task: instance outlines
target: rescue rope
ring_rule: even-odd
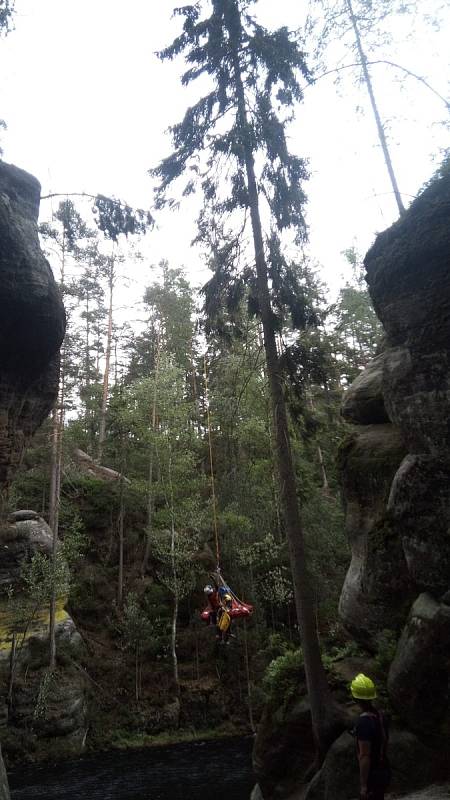
[[[214,575],[217,584],[220,583],[237,603],[242,606],[246,606],[245,601],[241,600],[232,590],[225,581],[221,573],[220,564],[220,552],[217,513],[217,502],[215,488],[214,467],[211,432],[211,420],[209,404],[208,379],[207,363],[205,354],[204,359],[205,400],[208,434],[209,451],[211,482],[211,488],[213,512],[214,531],[216,551],[216,561],[217,565]]]
[[[209,449],[211,484],[213,515],[216,552],[217,571],[220,576],[220,554],[218,530],[217,512],[215,488],[214,471],[212,446],[211,431],[211,426],[208,389],[208,379],[206,358],[205,354],[204,360],[205,397],[207,420]]]

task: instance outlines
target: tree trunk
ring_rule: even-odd
[[[329,484],[326,471],[322,450],[319,444],[317,447],[319,463],[320,465],[322,476],[322,488],[324,493],[327,494],[329,493]]]
[[[180,690],[179,683],[178,662],[176,644],[179,600],[178,578],[176,566],[176,535],[175,524],[174,501],[172,475],[172,453],[171,446],[169,443],[169,479],[170,501],[171,529],[171,562],[173,589],[173,608],[171,638],[171,648],[174,679],[177,695],[179,695]]]
[[[59,391],[58,395],[59,405],[54,408],[52,415],[51,468],[49,498],[49,526],[52,531],[52,542],[51,559],[52,581],[49,608],[49,669],[54,671],[56,664],[56,606],[57,598],[56,575],[56,568],[59,522],[59,516],[61,481],[62,455],[64,419],[66,364],[66,346],[64,341],[61,353],[61,361]],[[66,251],[65,236],[63,232],[60,288],[64,297],[65,265],[65,257]]]
[[[57,409],[54,408],[52,418],[52,437],[51,460],[50,492],[49,503],[49,525],[52,531],[52,546],[51,553],[52,575],[53,575],[49,609],[49,641],[50,651],[49,655],[50,663],[50,669],[54,669],[56,662],[56,639],[55,635],[56,623],[56,593],[54,583],[57,549],[59,506],[59,486],[60,488],[58,455],[59,451],[59,426]]]
[[[350,18],[354,33],[365,82],[369,96],[377,128],[379,138],[389,176],[398,208],[400,216],[404,214],[405,210],[397,182],[390,155],[386,137],[381,119],[376,102],[366,56],[363,48],[357,20],[354,13],[351,0],[346,0],[347,9]]]
[[[303,533],[298,504],[295,474],[291,450],[289,429],[275,336],[259,207],[258,192],[255,175],[253,152],[246,136],[248,126],[244,87],[242,81],[238,51],[240,36],[236,36],[230,25],[229,31],[233,49],[233,68],[242,146],[245,163],[254,248],[257,283],[257,292],[263,328],[265,350],[277,450],[277,459],[281,504],[285,520],[295,594],[297,614],[300,628],[307,686],[311,710],[313,733],[316,745],[318,762],[322,761],[334,732],[334,719],[330,693],[322,660],[315,622],[314,598],[310,576],[307,569]]]
[[[138,703],[139,700],[139,644],[136,644],[135,653],[135,698]]]
[[[155,364],[154,383],[152,406],[151,421],[152,440],[150,446],[148,474],[147,487],[147,533],[145,550],[141,570],[142,577],[147,571],[151,547],[153,511],[153,477],[154,455],[154,438],[156,430],[156,417],[157,395],[159,372],[161,344],[161,340],[160,333],[158,333],[157,340],[157,347]]]
[[[103,454],[103,450],[105,438],[106,426],[106,414],[108,398],[109,384],[109,378],[111,355],[112,339],[113,317],[113,301],[114,279],[114,254],[110,262],[108,279],[109,291],[109,299],[108,322],[106,347],[105,358],[105,367],[103,385],[102,401],[100,418],[98,450],[98,461],[101,465]]]
[[[250,726],[253,733],[256,731],[253,714],[253,709],[251,691],[251,687],[250,670],[248,648],[247,621],[244,618],[244,655],[246,675],[249,717]]]
[[[178,661],[176,644],[178,613],[178,607],[179,603],[178,598],[178,594],[176,591],[173,596],[173,609],[172,616],[171,639],[171,649],[173,668],[174,681],[176,689],[176,693],[179,694],[179,682]]]
[[[329,484],[326,471],[322,450],[318,443],[317,448],[318,458],[322,476],[322,489],[325,494],[329,494]],[[310,407],[312,412],[316,411],[315,410],[314,404],[311,391],[308,391]]]
[[[119,609],[121,609],[123,605],[124,566],[124,517],[125,513],[124,504],[124,487],[123,472],[121,469],[120,480],[120,491],[119,495],[120,499],[119,518],[118,522],[119,544],[119,559],[118,582],[118,600],[117,600]]]
[[[10,669],[9,675],[8,698],[8,709],[12,708],[13,693],[14,685],[15,672],[16,658],[16,653],[17,645],[16,632],[13,633],[10,655],[9,663]]]
[[[89,310],[89,292],[86,288],[85,309],[86,320],[85,331],[85,378],[86,400],[84,420],[85,420],[85,431],[87,438],[89,433],[89,418],[88,401],[90,381],[90,333]]]

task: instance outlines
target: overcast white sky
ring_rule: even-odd
[[[152,202],[152,186],[146,171],[171,149],[166,127],[181,117],[191,97],[179,84],[180,63],[161,64],[153,53],[173,39],[180,22],[171,20],[172,0],[47,0],[17,0],[16,30],[0,43],[0,115],[9,125],[3,137],[4,159],[34,173],[42,183],[43,191],[83,191],[116,195],[137,206],[149,207]],[[387,227],[397,215],[364,91],[353,87],[350,75],[338,91],[329,77],[308,88],[289,136],[293,150],[310,159],[311,179],[308,186],[311,255],[323,264],[325,278],[335,291],[343,271],[342,250],[354,243],[364,253],[377,231]],[[434,171],[441,150],[449,145],[449,131],[439,123],[449,117],[444,104],[415,80],[395,81],[398,74],[379,66],[373,68],[373,77],[392,146],[392,156],[406,203]],[[397,38],[393,47],[381,49],[377,58],[388,57],[425,76],[443,96],[449,97],[450,5],[440,33],[418,24],[416,32],[405,41],[411,22],[407,19],[392,24]],[[194,284],[206,277],[200,253],[189,246],[194,233],[192,209],[188,204],[178,212],[160,216],[158,232],[151,233],[147,247],[152,262],[166,256],[174,267],[183,264],[190,270]],[[256,7],[262,21],[271,26],[298,26],[305,7],[297,0],[260,0]],[[432,15],[439,2],[424,0],[420,7]]]

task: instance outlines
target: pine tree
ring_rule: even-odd
[[[213,0],[211,16],[201,17],[202,4],[184,6],[174,12],[184,17],[183,32],[160,55],[162,59],[171,59],[182,53],[190,66],[181,79],[186,86],[201,76],[210,78],[212,90],[187,111],[182,122],[171,128],[175,151],[152,172],[160,181],[157,197],[159,206],[171,201],[167,198],[168,187],[188,170],[190,176],[198,175],[205,198],[215,215],[249,211],[253,244],[254,265],[240,272],[235,256],[240,254],[239,236],[230,237],[215,252],[216,268],[210,295],[227,295],[230,305],[244,296],[247,285],[250,291],[249,300],[261,318],[277,449],[280,494],[289,545],[298,617],[301,633],[313,728],[320,762],[334,733],[334,713],[321,656],[315,620],[313,591],[307,566],[281,369],[277,349],[276,336],[283,308],[288,307],[298,327],[305,323],[306,308],[299,287],[279,259],[278,233],[293,228],[300,240],[306,236],[303,209],[305,198],[301,185],[307,174],[303,160],[290,154],[287,146],[284,121],[275,110],[276,105],[288,116],[292,114],[293,103],[302,99],[297,75],[309,76],[303,54],[285,27],[270,33],[249,15],[250,0]],[[266,247],[260,218],[263,197],[268,205],[273,233]],[[221,190],[221,168],[225,159],[231,176],[225,194]],[[211,224],[206,211],[201,216],[199,237],[204,238]],[[187,195],[196,189],[191,176],[183,192]],[[258,177],[256,163],[264,164]],[[269,280],[274,290],[271,296]]]
[[[6,36],[12,29],[12,22],[15,11],[15,0],[0,0],[0,34]]]

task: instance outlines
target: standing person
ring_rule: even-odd
[[[390,768],[387,754],[388,730],[385,717],[380,711],[376,709],[372,701],[377,697],[375,685],[370,678],[361,673],[353,679],[351,686],[351,694],[361,707],[361,712],[355,727],[360,778],[360,800],[383,800],[390,781]]]

